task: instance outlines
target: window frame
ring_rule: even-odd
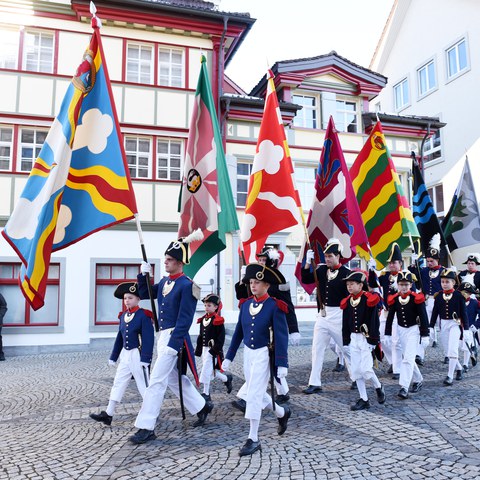
[[[248,197],[248,191],[249,181],[251,174],[253,166],[253,162],[246,160],[238,160],[236,170],[237,168],[237,176],[236,174],[237,184],[236,195],[235,202],[237,207],[245,208]],[[247,189],[245,192],[238,189],[238,180],[246,180],[247,184]],[[248,175],[243,174],[239,174],[238,169],[239,164],[248,166],[248,171],[249,171]],[[245,195],[245,201],[243,204],[239,202],[239,194]]]
[[[148,136],[129,134],[124,134],[124,145],[127,164],[130,173],[130,177],[135,180],[147,180],[152,179],[152,164],[153,154],[152,150],[153,144],[152,137]],[[146,156],[146,152],[140,152],[139,147],[139,142],[147,140],[149,144],[148,157],[148,165],[146,169],[139,165],[139,157]],[[135,140],[137,148],[135,152],[132,150],[127,149],[127,141]],[[134,154],[136,158],[135,166],[129,163],[129,157],[133,156]],[[139,176],[138,175],[139,170],[144,171],[146,170],[147,174],[145,177]],[[132,168],[136,169],[135,170],[135,174],[132,173]]]
[[[162,137],[158,136],[156,139],[156,179],[162,181],[175,181],[182,182],[185,154],[185,143],[183,139],[168,137]],[[171,154],[171,149],[172,143],[179,144],[180,146],[180,154]],[[160,153],[159,144],[162,143],[168,143],[168,151],[166,154]],[[180,161],[179,167],[172,167],[171,163],[178,155],[179,163]],[[176,172],[178,170],[179,174],[179,179],[172,178],[172,172]],[[164,159],[166,159],[167,163],[166,167],[160,166],[160,160]],[[160,170],[168,172],[166,178],[160,176]]]
[[[297,110],[296,114],[293,120],[293,126],[297,128],[302,128],[315,129],[319,128],[320,123],[319,106],[320,103],[317,95],[310,95],[302,93],[293,93],[292,96],[292,102],[302,106],[303,109]],[[313,99],[313,105],[308,105],[302,101],[298,101],[300,98],[304,100],[307,99]],[[305,114],[306,111],[314,113],[313,114],[312,118],[308,117],[308,119]]]
[[[149,85],[153,85],[155,81],[154,77],[155,65],[155,46],[152,44],[148,44],[144,43],[127,41],[125,49],[125,82],[143,84]],[[141,67],[145,64],[149,64],[149,82],[143,81]],[[140,52],[138,58],[132,60],[128,55],[130,47],[138,47]],[[137,70],[134,75],[137,78],[133,79],[129,79],[129,62],[136,63],[137,67]],[[141,55],[142,48],[146,49],[150,49],[150,61],[142,60]]]
[[[6,34],[11,32],[12,36],[16,35],[16,43],[10,43],[6,40],[3,44],[3,48],[5,49],[4,53],[6,54],[11,53],[14,58],[14,62],[13,66],[5,65],[6,61],[0,57],[0,69],[10,69],[17,70],[18,68],[19,59],[20,39],[20,31],[12,28],[3,28],[1,33]],[[7,52],[5,47],[12,46],[12,52]],[[2,42],[1,35],[0,37],[0,42]]]
[[[311,207],[316,194],[315,186],[318,167],[318,163],[314,164],[307,164],[299,162],[294,162],[294,173],[295,183],[300,199],[302,207],[304,211],[309,211]],[[313,179],[301,178],[296,175],[302,171],[306,171],[307,170],[313,170]],[[311,195],[306,195],[307,191],[311,193]]]
[[[439,183],[428,187],[427,191],[430,196],[431,200],[439,221],[441,221],[445,215],[445,199],[444,194],[443,183]],[[439,189],[441,192],[440,196],[438,193]],[[439,212],[439,207],[440,205],[442,208]],[[439,198],[441,198],[441,206],[440,203]]]
[[[470,70],[470,66],[469,51],[468,45],[467,36],[463,36],[456,41],[445,49],[445,62],[447,83],[457,78],[465,73]],[[458,46],[463,43],[465,44],[465,65],[461,70],[459,67],[459,61]],[[454,49],[456,53],[455,58],[458,69],[456,72],[452,73],[450,70],[449,52],[453,51]]]
[[[44,144],[48,134],[48,129],[43,127],[29,126],[22,126],[19,130],[18,136],[17,159],[17,165],[16,169],[18,172],[29,173],[33,167],[38,156]],[[23,148],[31,148],[35,156],[32,159],[32,163],[31,167],[27,170],[23,169],[24,156],[23,155]],[[34,143],[24,143],[22,140],[22,136],[23,132],[31,129],[34,133]],[[45,140],[41,144],[37,142],[37,136],[38,132],[45,133]]]
[[[358,100],[353,97],[349,97],[340,95],[336,95],[336,99],[335,122],[335,126],[338,132],[346,133],[359,133],[360,118],[359,117],[359,104]],[[348,129],[343,130],[339,127],[342,123],[346,128],[351,124],[347,124],[346,121],[348,114],[352,115],[352,112],[346,109],[338,109],[340,103],[347,104],[353,104],[355,108],[354,112],[356,131],[352,132],[348,131]],[[340,115],[344,117],[342,122],[339,121],[339,117]]]
[[[56,40],[55,32],[49,30],[33,29],[26,29],[23,35],[22,60],[22,70],[31,72],[40,73],[53,74],[55,67],[55,62]],[[40,59],[42,50],[40,45],[38,54],[37,51],[36,69],[27,68],[29,60],[28,59],[28,54],[27,35],[39,35],[40,39],[44,36],[52,37],[51,58],[50,65],[48,70],[43,70],[39,68]]]
[[[438,88],[436,63],[434,57],[420,66],[417,70],[417,75],[418,93],[420,99],[428,95],[434,91]],[[425,73],[425,77],[426,89],[422,92],[422,81],[421,77],[423,70]],[[433,66],[433,85],[430,81],[429,66]]]
[[[409,81],[408,77],[405,77],[393,86],[393,92],[394,108],[397,112],[402,110],[406,108],[411,105],[411,98]],[[406,90],[408,97],[406,102],[404,96],[404,88],[402,87],[401,91],[401,95],[403,103],[400,105],[397,104],[397,96],[396,92],[397,87],[404,86],[402,85],[406,85]]]
[[[158,65],[157,68],[157,85],[162,87],[181,88],[185,88],[186,82],[186,49],[179,46],[170,46],[163,44],[158,45],[156,56]],[[172,74],[172,70],[174,66],[180,66],[181,72],[179,76],[180,80],[180,85],[173,85],[173,78],[175,78]],[[181,52],[182,56],[181,64],[174,65],[172,61],[172,56],[174,52]],[[168,65],[168,82],[166,83],[162,83],[162,77],[164,77],[161,72],[162,66],[166,66],[164,65]],[[169,60],[168,64],[164,62],[160,58],[162,51],[169,51]]]
[[[438,162],[442,161],[442,141],[441,134],[440,130],[436,130],[430,137],[428,137],[424,144],[423,155],[423,161],[425,165],[431,165]],[[440,151],[440,156],[433,156],[438,153]],[[437,145],[435,145],[437,138],[438,140]],[[433,155],[432,159],[428,157],[432,156]]]
[[[14,136],[15,134],[13,126],[9,126],[0,124],[0,172],[11,172],[13,168],[13,162],[14,140]],[[2,131],[10,129],[11,134],[11,138],[10,142],[2,140]],[[1,148],[9,148],[9,157],[3,156],[1,154]],[[8,168],[2,168],[2,162],[8,161]]]

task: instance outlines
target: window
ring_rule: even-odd
[[[409,95],[409,91],[408,80],[404,79],[393,87],[394,93],[394,100],[395,110],[399,110],[407,106],[410,102]]]
[[[435,65],[433,60],[432,60],[418,70],[419,95],[422,96],[435,89],[437,85],[436,82]]]
[[[302,127],[307,128],[317,128],[317,120],[316,99],[315,97],[302,95],[293,95],[292,99],[294,104],[295,103],[302,106],[303,108],[297,111],[296,115],[294,118],[294,126]]]
[[[158,139],[157,144],[157,155],[158,179],[173,180],[181,180],[182,176],[182,172],[183,142],[181,141],[166,139]]]
[[[127,56],[126,79],[127,82],[131,82],[147,84],[153,84],[153,47],[147,45],[129,44],[127,46]]]
[[[452,78],[468,68],[467,48],[465,39],[462,39],[446,51],[447,59],[447,74],[448,78]]]
[[[118,313],[123,310],[123,304],[122,300],[115,298],[113,294],[117,286],[123,282],[136,282],[140,269],[138,264],[96,264],[95,299],[95,325],[105,325],[118,324]],[[152,272],[151,277],[154,278],[154,265],[152,265]],[[144,308],[151,308],[146,303]]]
[[[25,172],[30,172],[36,159],[39,155],[40,151],[47,136],[48,131],[33,129],[22,129],[20,135],[20,171]]]
[[[424,150],[423,155],[425,163],[432,161],[436,159],[441,158],[442,154],[441,147],[441,141],[440,132],[438,129],[434,134],[427,139],[424,145]]]
[[[249,180],[253,165],[250,163],[245,163],[237,162],[237,206],[241,206],[245,207],[247,199],[248,191]]]
[[[0,45],[2,45],[0,52],[0,68],[13,69],[17,69],[17,63],[19,44],[19,35],[18,31],[4,29],[3,25],[0,34]]]
[[[12,128],[2,127],[0,130],[0,170],[11,170],[12,149],[13,132]]]
[[[159,72],[158,81],[160,86],[183,87],[184,85],[184,52],[182,49],[166,48],[159,48]]]
[[[29,32],[25,32],[24,51],[23,68],[28,71],[51,73],[53,72],[54,44],[54,38],[53,34],[44,32]]]
[[[302,206],[304,210],[308,210],[311,208],[313,199],[315,194],[315,188],[316,168],[310,167],[295,166],[294,170],[296,186],[299,193]]]
[[[13,263],[0,262],[0,286],[2,293],[6,300],[8,305],[8,310],[4,318],[4,326],[56,326],[59,324],[60,278],[60,264],[51,263],[49,267],[45,300],[45,305],[37,311],[33,311],[27,302],[18,286],[18,277],[21,267],[20,262]]]
[[[444,209],[444,202],[443,185],[439,184],[431,187],[427,189],[429,194],[432,201],[433,206],[440,221],[445,214]]]
[[[336,102],[335,125],[338,131],[345,132],[356,133],[357,131],[358,120],[357,115],[357,107],[355,102],[340,100],[342,99],[337,99]]]
[[[125,150],[130,174],[131,178],[147,178],[151,177],[150,169],[151,161],[151,140],[148,138],[125,136]]]

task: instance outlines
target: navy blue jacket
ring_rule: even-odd
[[[339,307],[342,300],[349,295],[346,284],[342,279],[346,278],[352,271],[343,265],[342,265],[337,269],[332,270],[328,268],[326,264],[320,264],[316,270],[322,301],[326,306],[332,306]],[[314,284],[315,281],[312,267],[309,269],[301,268],[301,275],[302,283],[307,284]],[[336,276],[332,280],[328,280],[328,275],[329,269],[331,274],[338,272]]]
[[[469,300],[465,302],[466,306],[467,317],[468,321],[465,321],[464,328],[468,328],[473,325],[474,325],[478,328],[477,324],[480,323],[480,321],[478,320],[480,312],[480,304],[478,300],[472,295]]]
[[[251,297],[241,304],[238,322],[235,329],[229,349],[226,355],[227,359],[233,361],[237,351],[242,341],[244,345],[251,349],[258,349],[270,345],[270,327],[273,327],[274,336],[275,362],[275,367],[288,367],[288,331],[285,313],[287,309],[284,303],[266,295],[266,299],[259,302],[256,301],[255,297]],[[253,315],[249,311],[251,304],[253,308],[261,303],[264,303],[262,308],[257,314]]]
[[[442,290],[435,295],[434,305],[430,321],[430,327],[434,327],[438,316],[441,319],[454,319],[453,313],[455,313],[460,320],[463,326],[467,320],[467,316],[465,300],[462,294],[456,290],[452,290],[450,299],[445,299],[445,292]]]
[[[389,308],[385,330],[385,335],[392,335],[392,324],[396,313],[397,317],[398,325],[405,328],[411,327],[418,324],[420,329],[420,335],[423,337],[429,337],[429,327],[428,318],[425,305],[425,298],[423,294],[409,291],[409,293],[403,296],[399,293],[390,296],[388,300],[389,304]]]
[[[119,316],[120,321],[119,325],[119,329],[110,358],[113,361],[117,361],[122,349],[131,350],[136,348],[140,348],[140,362],[151,363],[154,343],[154,330],[152,322],[152,312],[140,308],[133,313],[133,318],[128,322],[124,319],[128,311],[122,312]]]
[[[438,267],[440,268],[430,269],[427,267],[420,267],[420,275],[418,271],[415,266],[412,266],[408,269],[417,276],[417,279],[421,277],[421,285],[419,280],[417,281],[416,286],[417,288],[422,290],[422,293],[426,296],[433,296],[437,292],[442,291],[441,280],[441,274],[444,269],[443,265]]]

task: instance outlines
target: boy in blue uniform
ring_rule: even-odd
[[[462,349],[464,353],[463,364],[463,371],[467,373],[470,361],[472,362],[472,366],[476,366],[477,362],[476,349],[475,345],[474,334],[476,331],[475,323],[480,313],[480,304],[475,296],[478,292],[478,291],[474,283],[474,278],[473,274],[465,274],[463,280],[458,289],[462,294],[464,296],[467,315],[464,327]]]
[[[267,292],[270,285],[276,285],[285,283],[284,277],[278,270],[256,263],[247,265],[244,282],[248,280],[252,295],[241,304],[239,317],[223,367],[227,371],[237,352],[242,340],[244,344],[244,372],[246,383],[246,406],[245,417],[250,420],[250,431],[246,442],[239,452],[240,456],[250,455],[262,448],[258,438],[258,430],[263,407],[273,409],[279,423],[278,434],[282,435],[286,431],[291,412],[287,405],[281,406],[272,403],[272,399],[266,394],[267,387],[272,375],[285,379],[288,372],[288,330],[285,315],[287,308],[284,303],[269,296]]]
[[[229,373],[225,374],[221,372],[222,362],[224,358],[223,349],[225,338],[225,333],[224,318],[220,315],[222,303],[219,297],[214,294],[209,294],[201,301],[204,303],[206,314],[198,319],[196,323],[200,325],[200,330],[195,351],[195,355],[202,358],[202,369],[198,380],[203,384],[203,392],[202,396],[208,401],[210,401],[210,384],[213,379],[218,378],[224,383],[228,393],[232,392],[232,375]]]
[[[117,405],[121,401],[132,376],[134,377],[138,390],[142,397],[148,385],[149,372],[148,367],[151,363],[154,343],[154,330],[152,320],[152,312],[139,307],[140,298],[137,283],[126,282],[119,285],[114,293],[115,298],[123,299],[125,310],[119,314],[119,329],[109,361],[111,367],[120,359],[116,373],[107,408],[98,414],[91,413],[90,418],[110,426]]]
[[[382,405],[386,399],[384,389],[373,370],[373,359],[371,353],[380,341],[378,304],[380,303],[380,295],[368,292],[367,277],[363,272],[356,271],[344,278],[349,295],[341,301],[340,307],[342,311],[342,330],[343,346],[349,346],[350,351],[352,380],[356,382],[360,397],[355,404],[350,407],[352,411],[356,411],[371,408],[366,389],[366,380],[370,380],[375,388],[378,402]]]
[[[158,321],[160,330],[157,340],[157,350],[158,356],[152,372],[149,385],[145,392],[143,403],[134,425],[139,429],[130,439],[131,443],[140,444],[156,438],[154,430],[167,387],[180,398],[179,381],[180,376],[184,403],[186,408],[192,414],[197,414],[198,419],[193,426],[202,426],[214,405],[204,399],[183,371],[183,365],[180,365],[181,371],[178,370],[179,359],[186,358],[198,385],[198,378],[195,366],[193,348],[189,333],[198,300],[200,296],[200,289],[183,272],[183,265],[189,263],[189,244],[190,238],[185,238],[170,243],[165,252],[164,266],[168,276],[161,279],[159,283],[153,286],[153,293],[157,298],[159,310]],[[151,266],[143,261],[141,268],[142,274],[138,275],[139,291],[142,298],[148,298],[148,289],[145,278],[146,273],[151,271]]]
[[[456,379],[461,380],[463,376],[463,370],[461,365],[458,360],[459,341],[463,338],[464,323],[467,317],[465,302],[463,296],[458,290],[454,290],[456,279],[456,275],[454,271],[450,269],[444,269],[441,274],[441,280],[442,290],[435,295],[434,305],[430,321],[430,327],[434,328],[438,317],[440,320],[440,324],[439,328],[441,341],[448,358],[448,373],[443,383],[446,387],[453,385],[453,375],[456,371]]]

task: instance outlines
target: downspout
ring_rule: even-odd
[[[420,150],[420,166],[423,179],[424,177],[425,179],[424,170],[424,157],[423,159],[424,146],[427,139],[431,134],[431,130],[430,129],[431,125],[429,121],[427,124],[427,132],[422,140]]]

